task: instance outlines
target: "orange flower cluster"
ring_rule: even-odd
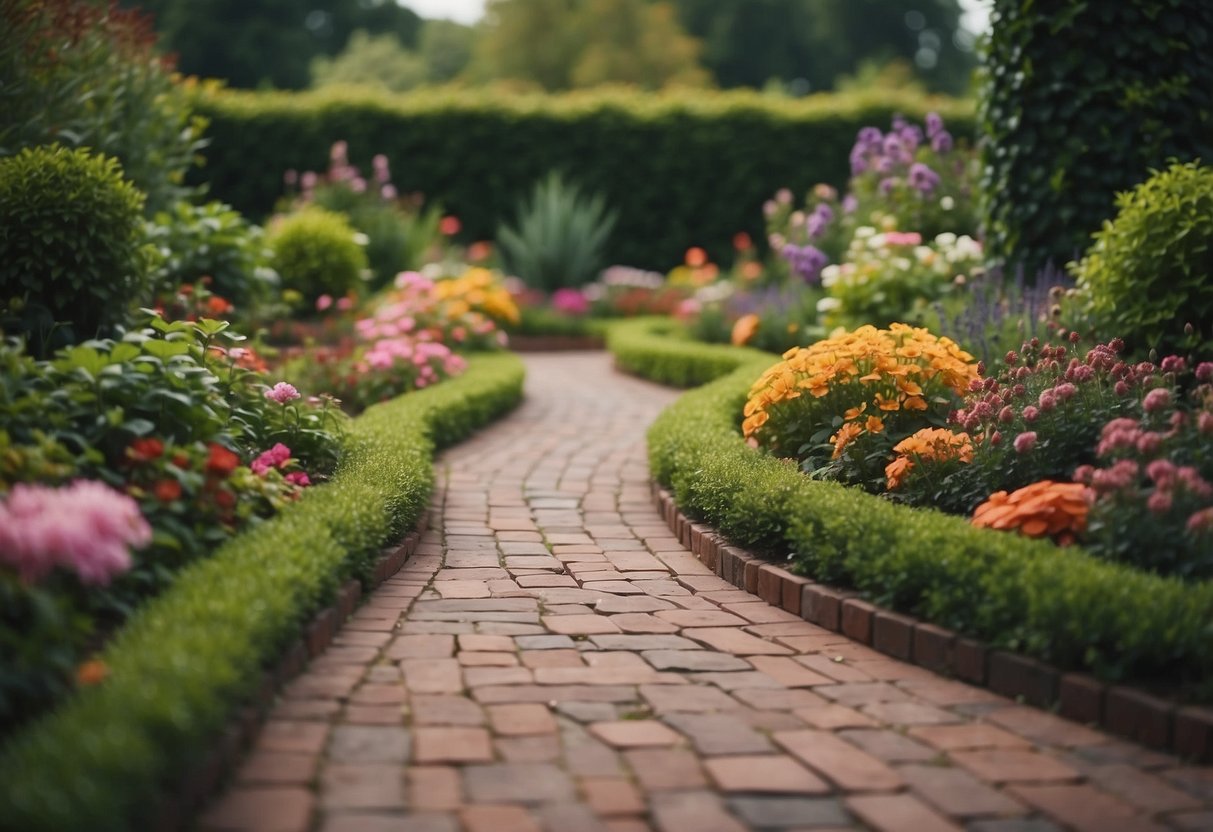
[[[974,526],[1003,530],[1014,530],[1031,537],[1050,537],[1063,546],[1074,542],[1075,536],[1086,529],[1091,499],[1090,489],[1081,484],[1043,480],[1012,492],[1000,491],[991,495],[988,500],[977,508],[971,521]]]
[[[911,435],[894,446],[893,450],[898,456],[885,467],[887,489],[891,491],[897,489],[904,481],[917,462],[924,460],[948,460],[957,459],[967,464],[973,460],[973,446],[968,433],[955,433],[947,429],[939,428],[924,428]]]
[[[744,412],[743,433],[770,447],[795,451],[795,444],[841,416],[843,422],[831,439],[837,456],[860,435],[884,431],[886,419],[915,415],[950,402],[966,390],[970,381],[979,377],[973,357],[948,338],[935,336],[926,330],[894,322],[887,331],[868,326],[784,353],[783,361],[769,368],[752,387]]]
[[[481,313],[499,324],[518,323],[520,316],[517,306],[495,272],[482,267],[472,267],[459,277],[435,281],[434,287],[435,295],[441,303],[447,317],[453,320],[473,312]]]

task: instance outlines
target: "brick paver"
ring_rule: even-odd
[[[678,393],[616,374],[603,353],[528,356],[527,399],[517,412],[441,457],[431,528],[404,569],[373,593],[309,669],[286,687],[251,753],[198,821],[200,831],[396,830],[582,832],[722,832],[771,829],[980,830],[1136,830],[1213,828],[1213,773],[903,663],[781,611],[717,578],[677,542],[653,509],[645,460],[644,429]]]

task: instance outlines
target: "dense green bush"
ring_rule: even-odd
[[[52,321],[62,325],[65,331],[54,336],[60,343],[90,338],[122,318],[145,289],[148,261],[141,244],[143,195],[123,176],[122,168],[115,159],[54,145],[23,150],[14,156],[0,159],[0,295],[9,300],[10,311],[20,313],[20,323],[14,328],[31,334],[31,346],[39,352],[49,346]],[[13,309],[13,298],[26,306],[20,310]]]
[[[1213,582],[1186,584],[1029,539],[974,528],[960,518],[899,506],[857,490],[804,478],[794,465],[746,447],[738,426],[749,386],[765,365],[738,358],[736,370],[682,397],[655,422],[648,434],[650,466],[656,480],[671,489],[680,508],[693,518],[710,524],[736,544],[776,557],[788,556],[792,566],[813,579],[853,586],[874,601],[1062,666],[1089,669],[1104,678],[1164,678],[1199,683],[1194,695],[1213,697],[1213,634],[1206,625],[1213,612]],[[652,355],[644,365],[661,369],[685,355],[692,345],[675,342],[663,357],[659,338],[649,334],[642,345],[638,336],[623,339],[634,353],[644,348]],[[719,349],[703,348],[704,360],[714,359]]]
[[[158,261],[152,272],[152,287],[157,292],[172,292],[184,284],[194,284],[204,277],[210,277],[209,290],[240,307],[265,299],[278,277],[269,267],[270,253],[264,242],[262,230],[229,206],[214,201],[199,205],[183,201],[162,212],[158,212],[148,224],[147,236],[157,249]]]
[[[311,309],[317,298],[323,295],[342,297],[360,284],[364,270],[368,267],[366,255],[353,229],[343,215],[315,207],[309,207],[281,218],[270,226],[267,242],[273,254],[272,265],[281,277],[284,288],[296,291],[302,296],[306,309]]]
[[[216,739],[235,708],[255,691],[264,670],[299,633],[300,624],[333,595],[343,579],[368,576],[379,550],[417,522],[428,503],[433,483],[431,452],[458,440],[520,401],[523,365],[512,355],[474,357],[470,370],[459,379],[373,407],[352,423],[352,446],[330,484],[312,489],[278,516],[223,546],[213,557],[187,568],[169,592],[144,607],[101,654],[111,673],[104,683],[85,691],[0,749],[0,827],[27,832],[86,829],[104,832],[154,826],[155,795],[178,785],[190,766]]]
[[[576,185],[565,181],[559,173],[553,172],[536,184],[528,199],[520,202],[512,224],[504,223],[498,227],[496,238],[507,269],[532,288],[547,292],[567,287],[579,287],[593,281],[604,266],[604,251],[619,215],[609,209],[601,196],[586,194]]]
[[[983,190],[987,199],[985,230],[990,253],[996,260],[1024,267],[1030,276],[1050,261],[1061,266],[1087,247],[1088,235],[1113,214],[1113,195],[1144,180],[1147,169],[1160,167],[1170,160],[1213,159],[1213,4],[1188,0],[1123,0],[1117,2],[1049,4],[994,0],[980,121],[987,136]]]
[[[119,159],[128,177],[148,196],[147,209],[163,210],[184,196],[185,171],[195,163],[206,121],[191,114],[187,86],[173,74],[171,62],[155,54],[155,37],[150,18],[136,10],[119,8],[117,4],[74,0],[0,0],[0,114],[0,156],[11,155],[21,148],[58,142],[74,147],[88,147]]]
[[[1198,345],[1213,347],[1213,167],[1196,163],[1176,164],[1117,197],[1118,214],[1094,235],[1095,242],[1084,258],[1072,267],[1093,325],[1108,336],[1122,335],[1128,344],[1143,352],[1155,347],[1162,354],[1169,350],[1184,351]],[[1190,322],[1197,332],[1185,336],[1184,326]]]
[[[607,346],[613,355],[618,369],[675,387],[693,387],[711,381],[744,365],[753,367],[753,378],[778,360],[778,356],[751,348],[703,344],[690,340],[681,324],[664,318],[639,318],[610,324],[607,333]]]
[[[781,186],[802,194],[819,181],[841,186],[848,178],[847,156],[862,125],[888,122],[896,111],[918,120],[933,108],[943,114],[958,139],[973,135],[973,117],[968,103],[889,94],[810,97],[798,100],[768,97],[755,93],[684,93],[658,96],[619,92],[505,97],[482,91],[397,95],[344,91],[340,94],[223,93],[200,97],[196,109],[210,118],[208,164],[199,174],[209,181],[213,195],[254,216],[268,212],[281,194],[285,169],[314,170],[325,163],[334,140],[343,139],[366,155],[354,161],[367,170],[372,151],[397,161],[392,177],[401,194],[420,191],[461,219],[466,240],[489,239],[536,180],[552,169],[577,171],[580,186],[603,197],[621,215],[607,252],[609,261],[664,270],[681,261],[688,245],[704,245],[715,262],[729,262],[732,234],[745,230],[755,239],[763,239],[762,203]]]

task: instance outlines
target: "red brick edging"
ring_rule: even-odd
[[[997,649],[944,628],[865,602],[857,593],[823,585],[794,574],[727,542],[708,526],[691,522],[678,508],[670,494],[654,482],[653,493],[659,514],[682,544],[722,579],[814,624],[846,636],[890,656],[1045,709],[1055,709],[1062,716],[1080,723],[1092,724],[1152,748],[1169,750],[1183,757],[1205,762],[1213,761],[1213,708],[1182,706],[1131,687],[1104,683],[1087,674],[1067,672],[1026,656]]]
[[[601,336],[592,335],[580,336],[542,336],[510,335],[508,345],[509,349],[515,352],[549,352],[568,351],[601,350],[605,349],[605,339]]]
[[[159,832],[175,832],[186,828],[192,815],[214,794],[257,735],[279,690],[303,671],[309,662],[324,651],[364,597],[360,581],[351,580],[342,585],[333,603],[317,612],[311,621],[303,627],[299,637],[288,646],[277,663],[262,674],[261,682],[250,703],[233,715],[212,748],[174,789],[161,796],[155,817],[155,829]],[[398,543],[385,548],[376,562],[368,594],[398,572],[415,552],[421,537],[429,525],[429,511],[425,510],[415,528]]]

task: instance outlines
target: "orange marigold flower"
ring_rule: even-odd
[[[884,429],[884,423],[882,419],[874,415],[868,417],[864,424],[864,430],[869,433],[881,433]]]
[[[760,319],[758,315],[752,313],[743,316],[736,321],[732,329],[731,338],[732,345],[741,346],[749,342],[757,332],[760,324]]]
[[[917,462],[924,460],[946,460],[957,459],[965,463],[972,462],[973,450],[971,439],[966,433],[954,433],[948,429],[938,428],[923,428],[900,442],[892,448],[898,456],[886,466],[885,471],[888,491],[894,490],[900,487]]]
[[[708,259],[706,251],[700,247],[693,247],[688,249],[685,255],[685,262],[688,267],[697,268],[707,265]]]
[[[1012,492],[1000,491],[991,495],[988,500],[976,509],[971,521],[974,526],[1003,530],[1014,530],[1031,537],[1049,537],[1063,545],[1074,542],[1076,536],[1085,530],[1090,508],[1091,497],[1089,489],[1081,484],[1043,480]]]
[[[76,679],[78,684],[82,686],[91,686],[99,684],[107,678],[109,674],[109,669],[107,665],[99,659],[91,659],[78,666],[76,673]]]
[[[863,428],[859,425],[853,422],[849,422],[842,425],[836,434],[829,439],[834,445],[833,459],[839,457],[848,444],[864,432]]]

